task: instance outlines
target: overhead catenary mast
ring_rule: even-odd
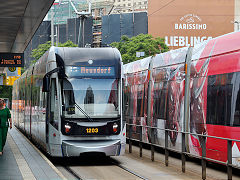
[[[81,12],[78,11],[75,6],[72,2],[71,0],[69,0],[69,1],[75,12],[80,19],[79,29],[78,42],[78,46],[80,47],[84,47],[84,22],[85,18],[91,14],[91,3],[90,1],[88,2],[89,4],[88,12],[83,11]]]

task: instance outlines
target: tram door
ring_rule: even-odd
[[[59,138],[59,122],[60,116],[59,99],[59,91],[57,87],[57,80],[56,78],[52,78],[51,81],[49,97],[50,103],[49,101],[49,105],[48,112],[49,112],[47,126],[47,133],[48,141],[46,141],[50,144],[58,144],[60,143]]]

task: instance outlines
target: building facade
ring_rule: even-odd
[[[57,0],[59,1],[55,1],[50,10],[45,20],[51,20],[52,12],[53,14],[54,24],[65,24],[67,23],[67,19],[76,18],[77,16],[77,15],[74,10],[69,1],[70,0]],[[71,0],[73,4],[74,4],[77,9],[78,10],[86,4],[87,4],[86,0]]]
[[[148,7],[148,0],[115,0],[114,5],[113,13],[120,13],[140,11],[147,11]]]
[[[147,29],[148,21],[147,12],[137,12],[135,13],[131,13],[113,14],[107,15],[102,17],[102,45],[109,45],[113,42],[118,42],[120,41],[122,36],[125,35],[129,37],[130,38],[134,36],[136,36],[140,34],[147,34],[148,32],[148,27]]]
[[[171,1],[165,0],[161,1],[157,0],[149,0],[148,9],[148,32],[155,37],[165,37],[165,43],[172,49],[188,46],[192,46],[196,44],[205,40],[219,36],[233,31],[239,29],[240,18],[239,7],[239,0],[201,0],[203,1],[195,0],[179,0]]]

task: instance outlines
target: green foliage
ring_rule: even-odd
[[[10,103],[12,99],[12,86],[0,86],[0,98],[9,98]]]
[[[46,42],[45,44],[41,44],[35,49],[33,49],[31,55],[34,59],[31,63],[32,64],[33,64],[47,51],[51,46],[51,41]]]
[[[140,35],[130,38],[129,38],[125,35],[121,37],[121,41],[119,42],[114,42],[110,45],[113,47],[116,47],[120,52],[122,56],[122,59],[124,64],[135,61],[139,59],[143,59],[143,58],[157,54],[161,52],[165,52],[169,50],[169,49],[165,43],[163,38],[157,37],[159,38],[153,38],[153,36],[146,34],[140,34]],[[145,52],[145,56],[143,57],[136,57],[136,52]]]
[[[25,67],[21,67],[21,76],[25,71],[26,70]]]
[[[78,47],[78,45],[73,43],[72,41],[68,40],[67,42],[63,43],[59,43],[59,45],[57,46],[62,47]]]
[[[35,49],[33,49],[31,55],[34,59],[31,63],[32,64],[33,64],[51,47],[51,41],[46,42],[45,44],[41,44]],[[69,39],[67,42],[63,43],[59,43],[58,46],[59,47],[76,47],[78,46],[71,41]]]

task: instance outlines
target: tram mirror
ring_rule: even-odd
[[[43,79],[43,84],[42,91],[45,92],[49,92],[50,90],[50,77],[47,75],[45,75]]]

